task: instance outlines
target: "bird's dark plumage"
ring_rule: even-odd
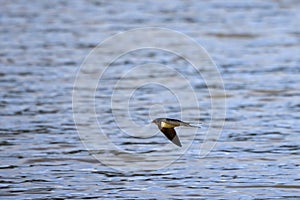
[[[171,141],[175,144],[180,147],[182,146],[180,141],[178,137],[174,128],[162,128],[160,129],[162,133],[164,133],[165,136]]]

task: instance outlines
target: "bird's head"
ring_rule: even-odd
[[[151,122],[157,125],[159,124],[159,120],[157,119],[155,119]]]

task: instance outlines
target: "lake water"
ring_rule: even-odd
[[[300,192],[300,56],[300,4],[297,0],[239,1],[164,1],[160,2],[144,1],[34,1],[7,1],[3,0],[0,9],[0,126],[0,199],[193,199],[300,199]],[[128,43],[116,42],[100,50],[94,59],[86,57],[101,42],[117,33],[144,27],[159,27],[185,34],[207,50],[197,55],[191,46],[184,46],[179,39],[160,33],[155,37],[145,34],[144,42],[152,42],[175,50],[184,49],[184,54],[198,59],[201,65],[193,69],[193,64],[174,53],[155,48],[139,49],[122,54],[117,50],[126,49],[130,45],[142,45],[141,34],[137,37],[130,37]],[[202,128],[175,128],[184,146],[179,148],[169,142],[150,121],[156,117],[172,117],[195,123],[201,123]],[[107,59],[114,54],[119,55],[111,62]]]

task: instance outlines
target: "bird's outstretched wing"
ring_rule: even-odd
[[[160,129],[162,133],[164,133],[165,136],[171,141],[175,144],[180,147],[182,146],[178,136],[177,136],[176,132],[174,128],[162,128]]]

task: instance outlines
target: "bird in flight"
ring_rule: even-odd
[[[182,146],[178,136],[177,136],[176,132],[174,128],[178,126],[196,127],[200,128],[198,126],[194,126],[189,123],[181,121],[176,119],[166,118],[157,118],[152,121],[152,123],[156,124],[162,133],[171,141],[175,144],[180,147]]]

